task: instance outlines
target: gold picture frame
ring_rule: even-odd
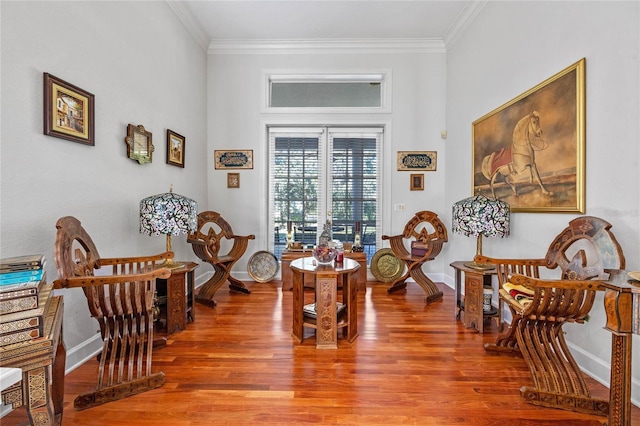
[[[397,171],[436,171],[437,167],[437,151],[397,151]]]
[[[139,163],[139,164],[150,163],[152,162],[152,156],[154,149],[152,141],[152,133],[147,131],[142,125],[138,125],[128,124],[127,129],[127,135],[124,140],[127,146],[127,157]]]
[[[95,114],[95,99],[94,95],[72,84],[45,72],[43,76],[44,102],[43,108],[44,116],[44,134],[88,145],[95,146],[94,130],[95,126],[94,118]]]
[[[424,190],[424,174],[411,174],[410,177],[410,190],[414,191],[417,190]]]
[[[240,186],[240,173],[227,173],[227,188],[239,188]]]
[[[167,128],[166,138],[167,148],[166,159],[166,163],[172,165],[179,167],[184,168],[185,164],[185,137]]]
[[[529,90],[472,123],[472,193],[499,199],[510,204],[511,212],[562,212],[585,213],[585,59],[583,58]]]
[[[214,165],[215,169],[253,169],[253,150],[214,150]]]

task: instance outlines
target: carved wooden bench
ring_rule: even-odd
[[[68,216],[59,219],[56,224],[57,230],[54,251],[55,262],[59,278],[54,281],[54,289],[82,287],[87,300],[91,316],[98,321],[103,342],[103,348],[100,358],[96,391],[78,396],[73,403],[76,409],[84,409],[160,387],[166,382],[164,372],[152,373],[152,362],[155,282],[157,278],[168,278],[171,274],[170,269],[158,267],[161,261],[173,258],[172,251],[153,256],[120,258],[101,258],[92,240],[76,218]],[[108,266],[112,274],[95,276],[94,271]]]
[[[199,212],[197,230],[188,234],[187,242],[191,244],[194,252],[199,258],[213,267],[215,273],[207,282],[202,285],[196,297],[196,301],[215,308],[216,303],[214,299],[215,292],[228,280],[230,289],[247,294],[250,293],[243,282],[231,276],[232,267],[243,255],[247,249],[249,240],[255,239],[254,235],[241,236],[234,233],[230,225],[218,212],[211,211]],[[227,253],[219,253],[224,239],[231,240],[233,244]]]
[[[426,300],[427,304],[442,298],[444,293],[427,276],[422,269],[423,264],[434,259],[440,252],[444,244],[448,239],[446,227],[432,211],[419,211],[407,223],[402,234],[394,236],[383,235],[382,240],[389,240],[394,255],[406,265],[406,272],[401,276],[392,282],[387,291],[391,293],[398,290],[406,288],[406,280],[410,277],[421,286],[427,295]],[[406,244],[413,245],[413,249],[408,249]]]

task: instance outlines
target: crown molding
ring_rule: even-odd
[[[166,0],[167,3],[184,25],[201,48],[206,51],[210,41],[209,37],[192,15],[186,8],[182,2],[178,0]]]
[[[445,48],[448,49],[452,47],[460,36],[464,33],[467,28],[473,21],[488,1],[486,0],[473,0],[467,4],[467,5],[454,21],[444,36],[444,40]]]
[[[208,54],[339,54],[362,53],[446,53],[444,40],[435,38],[423,39],[347,39],[341,40],[333,39],[311,40],[285,40],[281,39],[263,40],[212,40],[209,45]]]

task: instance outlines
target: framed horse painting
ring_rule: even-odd
[[[583,58],[540,84],[475,121],[472,125],[473,149],[472,162],[473,184],[473,194],[495,198],[509,203],[513,212],[566,212],[585,213],[585,59]]]

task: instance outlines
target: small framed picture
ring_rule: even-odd
[[[227,187],[230,188],[239,188],[240,186],[240,174],[238,173],[227,173]]]
[[[128,124],[127,129],[127,135],[124,140],[127,146],[127,157],[138,162],[139,164],[152,163],[152,155],[154,148],[152,141],[152,133],[146,130],[143,125]]]
[[[424,190],[424,174],[411,174],[410,177],[410,190]]]
[[[94,95],[48,73],[43,73],[44,85],[44,134],[88,145],[95,146],[94,131],[95,126],[94,121]]]
[[[167,143],[166,163],[175,166],[184,168],[185,160],[184,162],[185,144],[185,137],[169,129],[167,129],[166,139]]]

